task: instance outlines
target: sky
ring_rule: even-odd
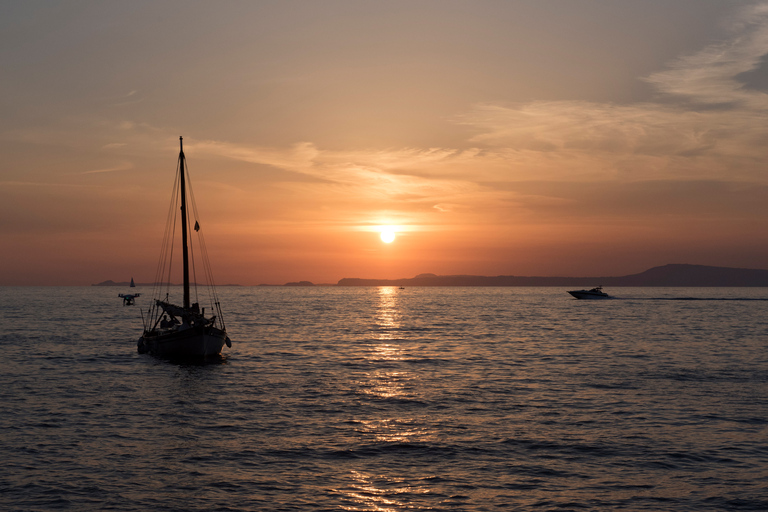
[[[148,282],[154,278],[173,183],[181,136],[216,283],[251,285],[305,280],[332,284],[345,277],[402,278],[422,273],[548,276],[624,276],[669,262],[768,269],[768,2],[730,0],[457,0],[85,1],[11,0],[0,4],[0,285],[88,285],[106,280]],[[380,231],[394,231],[394,241],[382,242]]]

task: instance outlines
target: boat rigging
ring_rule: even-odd
[[[142,316],[144,331],[137,344],[138,352],[169,357],[206,357],[220,354],[224,344],[231,348],[231,342],[227,335],[220,303],[215,288],[207,252],[199,223],[183,148],[183,138],[180,136],[180,149],[171,205],[168,216],[153,292],[153,300],[146,317]],[[180,212],[183,290],[181,307],[170,302],[172,268],[177,216]],[[197,255],[189,241],[189,224],[191,220],[187,206],[192,205],[192,213],[195,219],[194,230],[197,235]],[[205,285],[198,286],[195,262],[195,256],[200,257],[205,275]],[[200,308],[199,291],[203,287],[207,288],[210,316],[206,316],[206,307]],[[190,270],[194,278],[193,283],[190,278]]]

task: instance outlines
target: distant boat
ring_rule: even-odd
[[[131,278],[130,285],[130,287],[136,287],[135,282],[134,284],[134,280],[135,279]]]
[[[613,297],[602,291],[602,287],[600,286],[587,290],[580,290],[568,291],[568,293],[577,299],[609,299]]]
[[[180,136],[180,150],[174,187],[171,210],[165,232],[153,293],[154,303],[150,306],[146,318],[142,315],[144,331],[137,344],[138,352],[167,357],[202,357],[219,355],[224,344],[231,348],[231,342],[227,334],[220,305],[213,282],[204,242],[198,220],[193,224],[199,240],[199,250],[190,251],[188,236],[190,225],[187,203],[191,203],[193,215],[197,216],[192,190],[187,191],[188,171],[183,150],[183,141]],[[183,287],[182,306],[171,303],[169,299],[171,276],[171,257],[174,253],[173,248],[176,219],[180,210]],[[205,307],[201,309],[198,300],[198,278],[194,279],[194,304],[190,296],[190,260],[193,252],[200,258],[207,280],[211,316],[206,316]],[[192,260],[193,273],[198,268]]]

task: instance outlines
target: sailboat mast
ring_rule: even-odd
[[[185,188],[185,157],[183,151],[183,139],[180,135],[180,151],[179,158],[180,180],[181,206],[182,239],[183,259],[183,305],[184,309],[189,309],[190,304],[189,262],[187,232],[186,192]]]

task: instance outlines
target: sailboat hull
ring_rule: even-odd
[[[224,345],[228,340],[226,331],[212,327],[193,327],[186,329],[145,333],[139,340],[137,345],[139,353],[147,353],[158,356],[167,357],[203,357],[219,355]]]

